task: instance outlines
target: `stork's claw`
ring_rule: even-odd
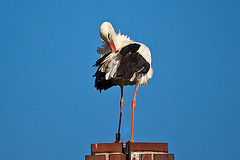
[[[118,140],[116,140],[112,143],[120,143],[120,141]]]
[[[116,141],[115,139],[114,143],[119,143],[120,141],[120,133],[116,133]]]

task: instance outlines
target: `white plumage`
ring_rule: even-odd
[[[103,64],[100,68],[101,72],[105,72],[106,73],[105,78],[106,80],[113,79],[113,81],[115,81],[119,82],[119,78],[115,79],[116,77],[117,68],[119,67],[122,57],[121,53],[120,55],[120,50],[124,47],[132,43],[140,44],[140,48],[138,49],[138,53],[143,56],[144,59],[150,64],[150,68],[147,74],[139,74],[136,72],[130,80],[129,78],[130,83],[126,80],[122,81],[123,85],[133,85],[133,80],[135,84],[140,85],[147,84],[148,79],[152,78],[153,72],[153,70],[151,66],[151,53],[148,47],[141,43],[135,42],[128,37],[124,35],[122,35],[119,30],[119,32],[120,33],[116,34],[113,28],[111,35],[112,34],[113,41],[115,45],[116,49],[116,53],[113,53],[109,54],[101,64]],[[102,42],[103,44],[101,48],[98,47],[97,51],[100,55],[101,54],[100,58],[111,51],[110,47],[109,46],[102,37]],[[101,25],[100,29],[100,34],[102,34],[101,32],[106,32],[106,29],[102,29],[105,28],[112,27],[112,26],[109,22],[105,22]]]
[[[121,87],[121,99],[120,103],[121,107],[118,132],[115,143],[120,141],[120,132],[122,109],[124,104],[123,97],[123,86],[130,85],[136,85],[136,86],[132,103],[133,110],[132,115],[132,125],[131,142],[133,142],[133,133],[134,111],[135,107],[137,90],[140,85],[147,84],[147,81],[151,78],[153,74],[153,70],[151,66],[151,55],[150,51],[148,47],[141,43],[136,42],[132,40],[128,37],[120,33],[116,34],[110,22],[104,22],[100,28],[100,36],[103,43],[102,47],[97,49],[97,52],[101,55],[94,66],[98,66],[98,69],[94,76],[96,77],[95,83],[95,87],[99,90],[105,90],[113,86],[118,85]]]

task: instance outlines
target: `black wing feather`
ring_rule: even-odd
[[[106,74],[105,72],[101,72],[100,69],[100,68],[103,64],[102,63],[108,55],[112,53],[113,52],[110,52],[106,54],[97,60],[95,64],[94,63],[93,67],[97,67],[98,65],[98,68],[96,72],[93,76],[93,77],[97,77],[95,79],[95,83],[94,87],[101,92],[101,90],[106,90],[111,87],[116,85],[114,84],[113,84],[111,80],[105,80],[105,76]]]
[[[120,78],[131,79],[134,73],[145,74],[149,71],[150,67],[150,65],[139,52],[137,52],[141,45],[136,43],[132,43],[124,47],[120,50],[120,55],[121,53],[122,57],[119,67],[118,66],[116,77]],[[109,54],[111,54],[111,51],[100,58],[99,58],[93,66],[96,67],[98,66],[98,70],[96,72],[93,77],[96,77],[95,82],[95,88],[101,92],[101,90],[105,90],[111,87],[116,85],[117,84],[113,84],[112,80],[106,80],[105,77],[106,73],[105,72],[101,72],[99,69],[102,65],[102,63]]]
[[[113,84],[111,80],[106,80],[105,77],[106,73],[100,71],[99,68],[98,69],[94,75],[93,77],[97,77],[95,79],[95,83],[94,87],[101,92],[101,90],[106,90],[111,87],[116,85],[117,84]]]
[[[93,67],[100,66],[101,64],[109,54],[113,53],[111,52],[110,52],[106,54],[97,60],[95,64],[94,63]]]
[[[120,64],[119,68],[117,70],[117,77],[122,77],[126,79],[131,79],[131,78],[135,72],[142,73],[140,74],[145,74],[149,71],[150,67],[150,64],[144,59],[142,55],[137,52],[133,52],[135,53],[131,53],[124,56],[123,57]]]

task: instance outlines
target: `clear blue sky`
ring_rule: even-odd
[[[117,131],[119,113],[120,87],[114,87],[100,94],[94,87],[94,80],[92,76],[96,70],[92,66],[97,58],[96,48],[102,44],[99,35],[99,27],[103,21],[110,21],[118,32],[120,28],[122,33],[129,35],[133,40],[144,43],[149,47],[152,53],[154,75],[147,85],[139,88],[135,118],[135,142],[162,142],[169,143],[169,151],[175,154],[176,160],[216,160],[237,159],[240,155],[240,55],[240,1],[224,0],[179,1],[175,0],[163,1],[158,0],[154,1],[76,1],[72,0],[66,1],[59,0],[53,1],[15,1],[1,0],[0,5],[0,160],[71,160],[84,159],[84,155],[90,154],[90,143],[113,142]],[[122,135],[125,142],[130,138],[131,104],[134,87],[124,87],[125,104]]]

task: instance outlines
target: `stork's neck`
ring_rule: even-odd
[[[114,38],[114,43],[116,47],[117,51],[118,50],[123,47],[133,42],[130,38],[124,35],[122,35],[119,33],[120,34],[116,34],[116,36]]]

